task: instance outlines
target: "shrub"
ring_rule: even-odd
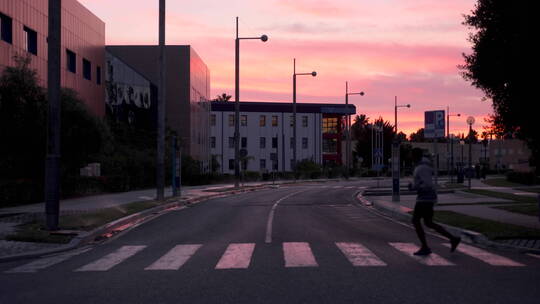
[[[529,185],[538,184],[540,181],[539,177],[533,172],[522,172],[510,171],[506,173],[506,179],[511,182]]]

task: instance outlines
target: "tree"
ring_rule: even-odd
[[[227,93],[222,93],[221,95],[217,95],[215,99],[211,100],[214,102],[228,102],[233,97],[230,95],[225,94]]]
[[[409,140],[412,142],[424,142],[426,141],[424,135],[424,128],[420,128],[415,132],[411,133],[409,136]]]
[[[352,129],[352,138],[357,141],[353,154],[354,156],[353,162],[357,162],[357,159],[361,157],[363,166],[371,166],[372,154],[371,148],[372,132],[372,124],[369,124],[369,118],[362,114],[356,117],[354,123],[351,127]],[[382,117],[380,117],[373,122],[377,125],[382,125],[383,129],[384,147],[383,145],[384,154],[383,158],[385,163],[391,157],[391,145],[394,138],[394,127],[389,121],[384,121]]]
[[[495,113],[492,120],[495,130],[499,133],[515,133],[517,137],[525,140],[533,152],[533,157],[540,152],[540,132],[537,132],[537,111],[532,111],[531,106],[534,87],[533,78],[529,76],[531,65],[535,61],[533,44],[535,40],[531,30],[536,27],[532,6],[533,1],[508,1],[478,0],[475,8],[470,15],[466,15],[464,24],[474,30],[469,39],[472,43],[473,52],[469,54],[464,54],[465,64],[461,66],[463,77],[484,92],[486,99],[490,99]]]

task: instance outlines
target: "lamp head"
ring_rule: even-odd
[[[360,96],[364,96],[365,94],[362,90],[359,94]]]
[[[412,106],[409,104],[407,104],[406,107],[409,108]]]
[[[262,42],[266,42],[268,40],[268,36],[266,35],[262,35],[260,38]]]
[[[462,115],[458,113],[457,116],[460,117]]]
[[[310,74],[314,77],[317,75],[316,71],[314,71]]]

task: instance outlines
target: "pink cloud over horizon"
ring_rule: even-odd
[[[423,126],[423,111],[450,107],[452,113],[461,113],[462,117],[452,117],[452,133],[466,132],[465,118],[470,115],[476,117],[475,129],[481,131],[484,117],[491,113],[491,102],[481,102],[482,93],[461,78],[458,66],[463,63],[462,53],[470,53],[470,44],[467,40],[469,29],[462,25],[463,14],[468,14],[474,8],[475,0],[440,1],[436,0],[391,0],[369,1],[347,0],[299,0],[295,1],[275,0],[256,1],[238,0],[227,1],[201,0],[196,2],[168,1],[167,2],[167,44],[191,44],[211,70],[212,97],[224,92],[234,95],[234,51],[235,17],[240,15],[240,36],[258,36],[264,33],[270,37],[269,42],[241,41],[241,100],[290,102],[292,94],[292,60],[297,57],[297,70],[303,72],[317,71],[317,77],[298,77],[298,102],[344,102],[345,81],[349,82],[350,90],[367,92],[363,97],[354,96],[349,100],[357,106],[357,113],[374,118],[381,116],[393,123],[394,96],[398,96],[398,102],[412,104],[411,109],[399,109],[399,129],[409,133]],[[157,44],[157,18],[158,0],[78,0],[106,23],[107,44]]]

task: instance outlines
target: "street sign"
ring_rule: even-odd
[[[425,117],[424,138],[441,138],[445,137],[445,110],[438,110],[434,111],[425,111]]]

